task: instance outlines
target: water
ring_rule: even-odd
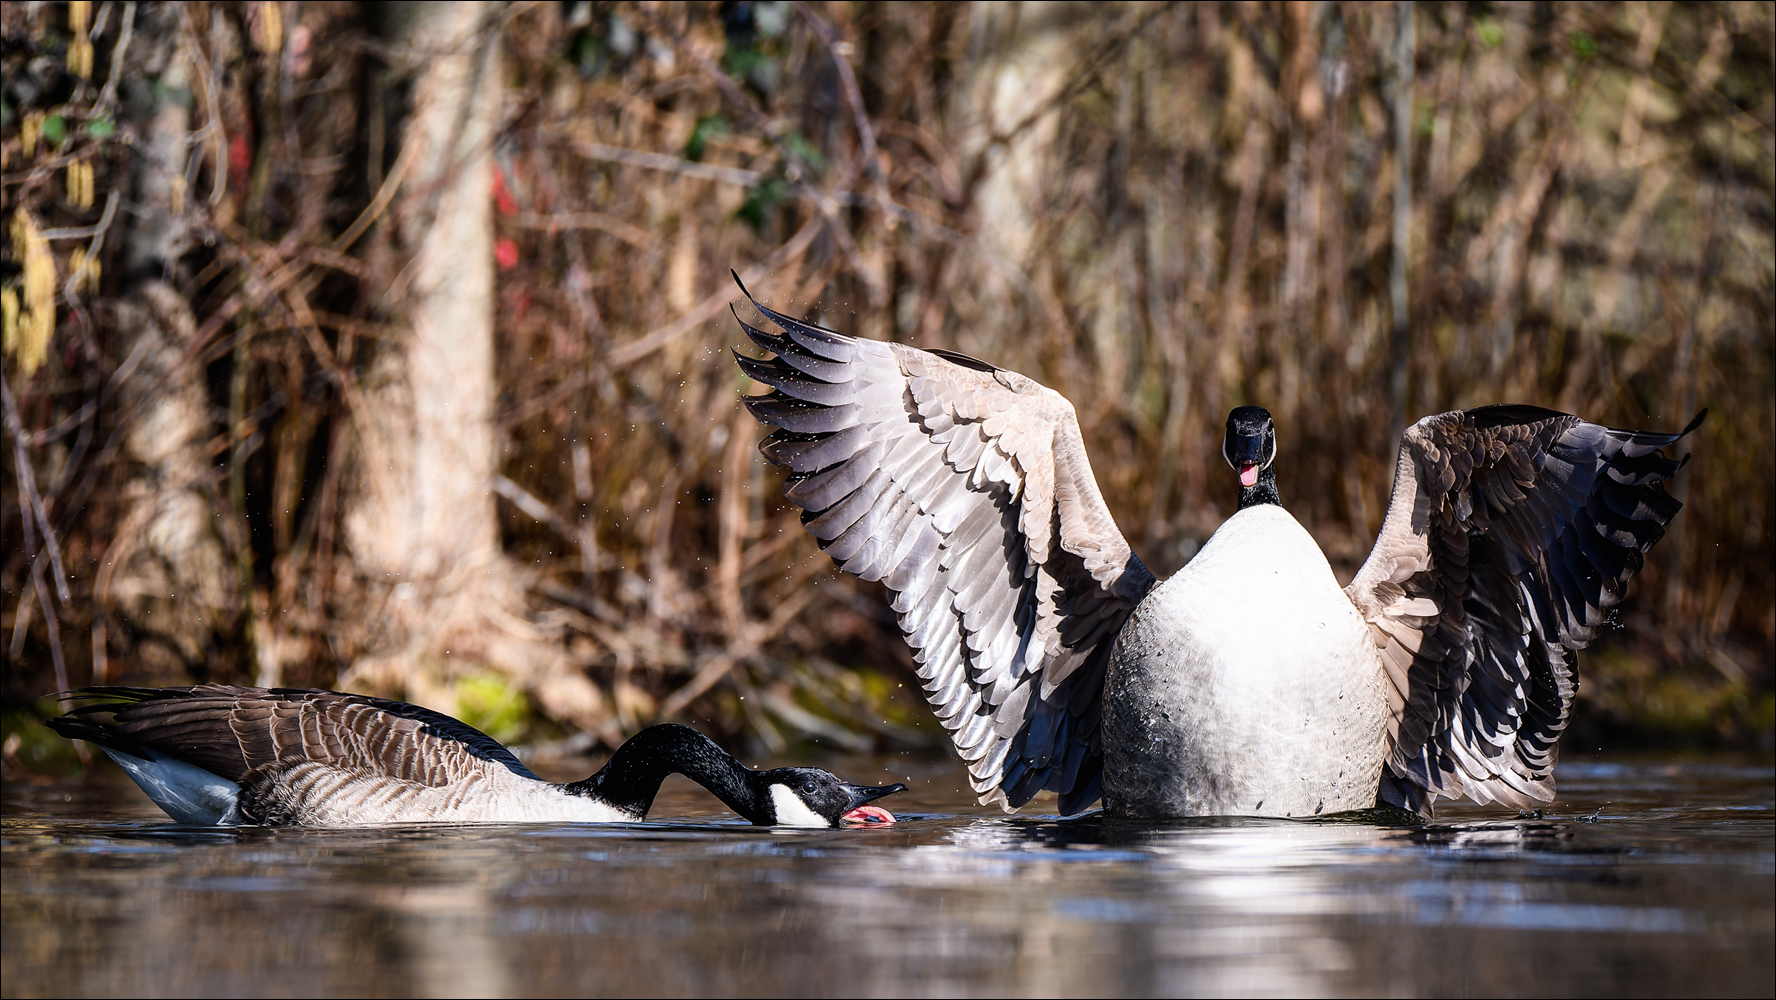
[[[915,790],[887,801],[903,821],[894,827],[829,831],[760,830],[723,816],[716,801],[676,778],[661,794],[654,823],[633,826],[417,827],[353,832],[177,829],[118,776],[4,789],[3,995],[318,995],[527,996],[567,995],[1770,995],[1776,979],[1776,771],[1767,757],[1684,762],[1570,761],[1561,767],[1558,807],[1537,820],[1471,808],[1448,809],[1429,827],[1342,822],[1235,821],[1163,824],[1000,816],[957,792],[957,765],[892,758],[829,762],[853,781],[909,780]]]

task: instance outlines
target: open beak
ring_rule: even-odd
[[[890,824],[895,822],[893,815],[886,809],[868,804],[876,799],[907,790],[902,782],[879,786],[863,786],[846,783],[846,788],[850,796],[848,807],[841,817],[843,821],[872,824]]]
[[[1229,464],[1237,471],[1241,485],[1248,488],[1256,486],[1261,472],[1274,455],[1266,455],[1265,440],[1261,435],[1237,437],[1224,445],[1224,454]]]

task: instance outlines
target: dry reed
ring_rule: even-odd
[[[1617,425],[1676,428],[1705,405],[1712,413],[1675,488],[1688,508],[1651,560],[1605,649],[1585,660],[1584,707],[1599,726],[1768,745],[1776,629],[1776,382],[1772,5],[1756,4],[694,5],[580,3],[512,6],[493,26],[507,45],[507,115],[497,151],[503,545],[534,570],[532,619],[609,693],[609,741],[657,717],[684,716],[777,750],[807,735],[852,748],[923,740],[905,653],[876,589],[835,574],[782,503],[739,399],[730,267],[769,303],[852,333],[965,351],[1033,376],[1074,401],[1107,499],[1137,552],[1162,576],[1183,563],[1234,505],[1215,445],[1228,407],[1261,402],[1280,419],[1285,500],[1348,576],[1379,526],[1400,419],[1495,401],[1537,402]],[[306,652],[285,681],[325,686],[376,642],[337,518],[355,379],[389,333],[386,192],[410,56],[381,46],[353,5],[192,3],[180,15],[200,64],[189,163],[177,168],[192,234],[170,276],[197,319],[185,360],[203,367],[214,434],[203,489],[234,570],[228,616],[195,646],[152,622],[153,598],[104,572],[132,542],[116,498],[133,475],[118,448],[145,395],[117,348],[118,301],[143,277],[120,265],[121,241],[93,237],[108,191],[128,198],[133,129],[119,4],[104,4],[90,32],[92,82],[43,66],[72,39],[61,5],[6,6],[5,215],[27,210],[49,230],[65,285],[57,334],[38,371],[8,358],[17,411],[5,509],[6,698],[14,704],[47,691],[51,666],[76,682],[251,678],[254,622],[274,613]],[[101,266],[92,288],[70,279],[69,233],[83,226]],[[84,163],[88,206],[66,199],[61,177]],[[62,545],[51,598],[37,538]]]

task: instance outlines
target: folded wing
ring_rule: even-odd
[[[929,699],[966,762],[981,800],[1016,809],[1043,788],[1060,793],[1063,813],[1079,812],[1099,797],[1101,769],[1098,723],[1106,662],[1118,631],[1154,581],[1116,528],[1094,481],[1073,408],[1062,396],[1020,375],[959,355],[847,337],[765,309],[753,304],[785,333],[777,337],[741,323],[755,343],[776,355],[775,361],[737,357],[744,371],[777,391],[745,401],[758,420],[777,428],[760,446],[767,458],[791,472],[785,497],[803,510],[803,524],[847,573],[885,582]]]
[[[448,787],[479,766],[476,760],[497,763],[524,777],[536,777],[500,743],[456,719],[413,705],[359,695],[303,689],[271,689],[207,685],[192,687],[156,688],[101,687],[74,692],[74,697],[89,702],[69,713],[70,722],[109,713],[108,725],[90,721],[68,736],[112,743],[118,749],[158,751],[234,782],[245,782],[250,775],[308,763],[366,776],[386,777],[423,786]]]
[[[1440,796],[1530,808],[1552,801],[1557,744],[1576,690],[1576,651],[1589,644],[1681,504],[1658,486],[1686,463],[1659,452],[1698,426],[1705,413],[1677,434],[1614,429],[1531,406],[1493,406],[1426,417],[1403,434],[1390,505],[1373,552],[1345,592],[1370,623],[1389,682],[1391,717],[1381,799],[1423,812]]]

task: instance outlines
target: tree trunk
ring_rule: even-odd
[[[390,6],[384,28],[390,44],[420,61],[399,154],[388,181],[401,187],[391,236],[399,268],[383,302],[407,336],[385,346],[367,373],[353,420],[358,446],[345,509],[346,536],[367,604],[371,654],[355,662],[339,685],[402,697],[446,711],[456,711],[455,682],[490,667],[531,691],[548,714],[595,730],[605,717],[598,689],[570,665],[555,637],[524,620],[524,577],[501,552],[493,489],[499,451],[495,426],[494,267],[491,191],[492,155],[501,109],[500,43],[493,4],[416,2]]]
[[[144,9],[136,22],[136,43],[145,54],[140,70],[155,80],[155,100],[143,123],[144,148],[134,167],[132,199],[139,207],[120,256],[126,276],[144,279],[116,308],[120,348],[134,369],[121,386],[121,411],[135,415],[121,441],[130,468],[122,488],[126,511],[97,575],[93,682],[107,681],[105,608],[112,606],[134,635],[133,654],[149,681],[175,682],[208,676],[214,635],[227,630],[239,608],[237,581],[222,536],[209,491],[214,486],[204,446],[213,433],[201,364],[186,358],[197,330],[188,302],[162,278],[177,272],[187,237],[184,179],[189,154],[191,59],[174,12]]]

